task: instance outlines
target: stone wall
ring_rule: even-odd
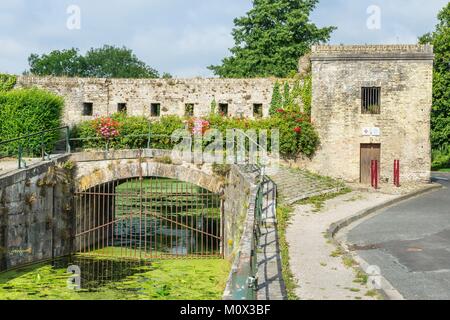
[[[221,195],[223,199],[224,221],[224,253],[226,257],[230,256],[239,246],[249,206],[250,192],[256,176],[241,171],[238,166],[231,166],[230,174],[226,177],[217,176],[213,173],[211,164],[196,165],[175,160],[173,164],[161,164],[156,159],[163,156],[171,157],[171,151],[159,150],[144,150],[142,154],[142,161],[138,160],[140,155],[138,150],[123,150],[107,153],[102,152],[74,153],[70,159],[78,164],[75,174],[76,190],[84,190],[116,180],[139,176],[140,172],[139,166],[142,166],[142,175],[146,177],[164,177],[189,182]]]
[[[430,116],[432,100],[433,50],[430,46],[402,45],[400,46],[317,46],[312,49],[313,95],[312,118],[317,127],[321,140],[321,147],[312,161],[308,162],[307,167],[312,170],[321,174],[356,182],[360,180],[360,144],[381,143],[381,181],[392,181],[394,159],[401,160],[401,181],[429,181],[431,164],[430,127]],[[361,87],[381,87],[381,114],[362,114]],[[367,135],[363,133],[363,128],[379,128],[379,134]]]
[[[220,195],[223,199],[225,257],[231,256],[239,248],[250,204],[251,192],[256,176],[243,172],[236,166],[232,166],[228,177],[221,177],[214,174],[210,164],[196,165],[186,163],[168,164],[159,163],[155,158],[170,155],[170,151],[158,150],[146,150],[141,159],[138,150],[125,150],[108,153],[100,152],[79,153],[60,157],[52,161],[37,164],[26,169],[16,171],[4,176],[0,180],[0,271],[61,256],[67,255],[94,243],[74,243],[76,224],[80,222],[75,216],[74,190],[88,190],[96,186],[106,185],[116,180],[139,176],[140,166],[142,166],[142,175],[149,177],[165,177],[193,183]],[[49,170],[66,161],[70,161],[76,164],[69,183],[61,179],[66,173],[49,174]],[[89,207],[105,207],[98,201]],[[98,226],[99,222],[92,219],[90,226]],[[105,198],[105,202],[113,199]],[[108,216],[113,216],[109,211]]]
[[[55,177],[49,180],[48,170],[55,166],[55,162],[46,162],[26,169],[3,176],[0,180],[0,271],[29,263],[69,254],[72,249],[73,230],[72,225],[72,192],[70,183],[66,183]],[[65,161],[67,157],[60,157],[56,162]]]
[[[36,87],[48,90],[65,98],[64,122],[70,126],[84,120],[90,120],[96,115],[100,116],[109,115],[118,112],[118,103],[126,103],[128,115],[151,117],[151,104],[160,103],[161,115],[174,115],[185,116],[185,104],[194,104],[194,116],[204,116],[209,114],[211,110],[211,103],[215,99],[218,108],[221,103],[228,104],[229,115],[236,116],[242,115],[246,117],[253,117],[253,104],[262,104],[264,117],[268,115],[272,96],[273,86],[277,79],[272,78],[258,79],[206,79],[202,78],[186,79],[104,79],[82,78],[37,77],[19,76],[17,83],[18,88]],[[93,116],[82,116],[84,102],[93,104]]]

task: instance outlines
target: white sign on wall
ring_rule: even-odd
[[[381,131],[380,128],[376,127],[371,127],[373,128],[365,127],[367,128],[363,128],[363,136],[379,136],[381,135]]]

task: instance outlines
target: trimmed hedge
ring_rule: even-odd
[[[61,126],[61,116],[64,103],[63,99],[49,92],[37,89],[20,89],[8,91],[0,91],[0,141],[10,140],[21,136],[59,127]],[[59,138],[60,132],[53,132],[31,138],[21,142],[25,151],[30,155],[40,155],[41,143],[44,142],[46,146],[46,150],[51,152]],[[20,142],[14,142],[7,145],[0,145],[0,151],[3,156],[16,153]]]
[[[1,74],[0,75],[0,92],[9,91],[13,89],[14,88],[17,81],[17,77],[15,75]]]

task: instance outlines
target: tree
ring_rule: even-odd
[[[28,60],[30,67],[29,73],[35,75],[44,76],[48,75],[57,76],[67,76],[72,77],[81,75],[85,69],[84,58],[79,54],[78,49],[73,48],[66,50],[55,50],[48,54],[44,54],[40,56],[36,54],[31,54]]]
[[[209,67],[217,76],[234,78],[245,77],[265,77],[270,76],[285,77],[297,69],[299,58],[309,51],[312,45],[328,41],[335,27],[318,28],[314,23],[310,22],[309,17],[319,0],[253,0],[253,8],[243,17],[234,20],[235,26],[232,32],[236,45],[230,50],[232,55],[222,60],[222,65]]]
[[[438,150],[450,150],[450,61],[450,2],[442,9],[438,15],[438,23],[434,32],[426,34],[419,39],[420,43],[425,44],[431,44],[434,46],[435,58],[433,82],[433,92],[432,125],[432,131],[431,136],[433,149]]]
[[[157,71],[147,65],[143,61],[139,60],[133,52],[125,47],[122,48],[106,45],[101,48],[92,48],[87,52],[85,56],[79,54],[79,50],[74,48],[60,51],[56,50],[48,54],[38,55],[33,53],[29,58],[30,69],[27,73],[42,76],[64,76],[73,77],[77,76],[82,77],[117,78],[156,78],[160,76]]]
[[[282,108],[283,106],[283,100],[282,96],[280,92],[280,85],[278,81],[274,84],[271,103],[269,111],[270,116],[272,116],[276,114],[278,110]]]
[[[101,48],[95,49],[93,48],[88,51],[85,57],[86,68],[85,71],[85,75],[89,77],[112,78],[158,78],[159,76],[158,72],[145,64],[143,61],[139,60],[133,52],[125,47],[120,48],[106,45]]]

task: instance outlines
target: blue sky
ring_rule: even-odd
[[[82,51],[105,44],[124,45],[134,50],[138,57],[161,72],[169,72],[178,77],[212,76],[206,66],[220,62],[222,58],[228,55],[228,49],[234,44],[230,34],[234,18],[245,14],[251,8],[252,0],[0,0],[0,71],[19,74],[28,68],[27,58],[32,53],[44,53],[52,50],[76,47]],[[447,0],[321,0],[311,19],[320,26],[333,25],[339,27],[332,36],[331,43],[344,44],[416,43],[417,37],[435,28],[437,12],[447,4]],[[78,5],[81,10],[81,30],[70,30],[65,26],[69,16],[66,11],[70,5]],[[381,10],[381,28],[376,30],[367,29],[366,22],[369,16],[366,11],[370,5],[377,5]]]

